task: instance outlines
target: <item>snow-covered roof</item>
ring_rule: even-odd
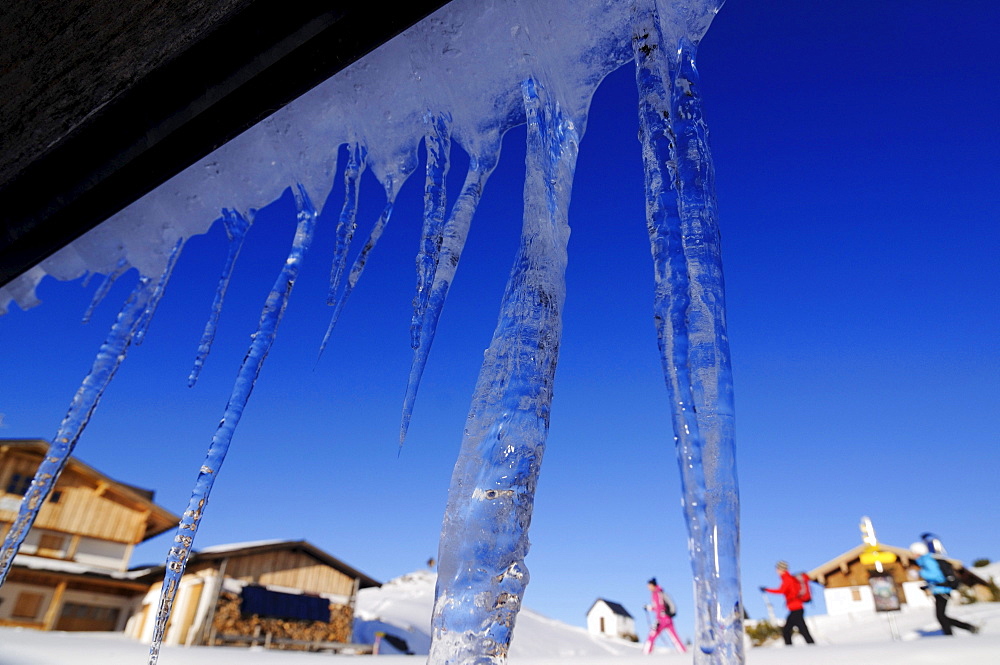
[[[615,615],[621,616],[629,618],[633,618],[631,614],[619,603],[598,597],[588,610],[586,614],[590,614],[597,605],[601,603],[605,604]]]
[[[860,558],[861,554],[869,550],[869,544],[861,544],[807,572],[811,579],[824,583],[825,577],[842,566]],[[908,548],[903,548],[885,544],[880,542],[877,547],[879,551],[895,553],[903,567],[908,566],[917,559]],[[981,583],[978,570],[969,570],[960,560],[950,557],[944,557],[956,567],[973,574],[966,583]]]
[[[217,545],[204,548],[193,553],[191,557],[191,562],[202,560],[211,560],[279,550],[293,550],[302,552],[331,567],[359,580],[360,588],[376,587],[381,586],[380,582],[343,562],[305,540],[261,540],[238,543]]]
[[[22,554],[17,554],[14,559],[14,565],[34,570],[63,573],[86,576],[94,576],[117,580],[128,581],[136,580],[149,572],[149,568],[124,571],[119,571],[97,566],[83,564],[76,562]]]
[[[264,540],[216,545],[207,547],[197,550],[198,554],[203,554],[226,553],[246,549],[250,549],[265,546],[277,544],[291,541],[286,541],[279,539],[272,539],[270,540]]]

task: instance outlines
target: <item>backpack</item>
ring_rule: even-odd
[[[935,558],[936,562],[937,562],[944,580],[941,585],[953,589],[957,589],[960,584],[956,570],[950,562],[943,558]]]
[[[663,606],[666,613],[671,618],[677,615],[676,608],[669,596],[662,592],[660,597],[663,602]]]
[[[799,586],[798,596],[801,601],[808,604],[812,599],[810,585],[810,579],[806,573],[798,573],[794,577]]]

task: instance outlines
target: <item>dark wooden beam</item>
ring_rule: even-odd
[[[6,36],[0,39],[0,88],[5,91],[0,124],[0,286],[14,278],[210,152],[443,5],[447,0],[416,0],[388,7],[380,3],[312,2],[300,0],[236,0],[222,1],[138,0],[123,5],[116,0],[16,0],[3,10]],[[176,13],[164,14],[163,6],[175,5],[192,15],[180,22]],[[37,33],[46,28],[54,32],[46,37]],[[66,111],[53,119],[53,109]]]

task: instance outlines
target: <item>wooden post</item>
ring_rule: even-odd
[[[81,537],[79,534],[75,534],[70,537],[69,544],[65,551],[65,556],[63,557],[67,560],[74,560],[81,541]],[[123,571],[127,568],[122,565],[121,570]]]
[[[51,631],[57,622],[62,605],[62,598],[67,586],[67,580],[62,580],[56,587],[45,615],[44,620],[44,630]]]
[[[224,585],[225,575],[229,557],[226,557],[221,564],[218,573],[218,586],[214,603],[210,605],[205,626],[203,626],[203,637],[207,632],[207,638],[202,641],[209,646],[214,646],[215,633],[214,618]]]

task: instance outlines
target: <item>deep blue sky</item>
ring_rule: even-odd
[[[860,543],[859,518],[869,514],[882,541],[904,547],[925,530],[937,532],[958,559],[1000,558],[996,521],[998,450],[998,210],[1000,206],[1000,66],[994,50],[1000,15],[990,1],[826,3],[729,2],[702,43],[699,63],[716,164],[737,406],[745,598],[752,617],[764,615],[757,586],[774,583],[773,562],[785,558],[797,569],[810,569]],[[501,166],[490,181],[435,343],[406,446],[397,457],[399,411],[409,366],[408,328],[421,204],[419,175],[406,184],[392,222],[318,367],[314,361],[329,311],[324,304],[338,185],[277,340],[216,487],[196,546],[272,538],[306,539],[382,581],[420,567],[436,553],[441,513],[481,355],[489,342],[520,227],[524,129],[507,136]],[[578,626],[597,596],[624,603],[644,630],[645,579],[655,574],[679,602],[681,634],[691,635],[690,574],[669,421],[651,317],[652,273],[645,230],[633,76],[629,66],[607,78],[595,98],[574,189],[565,329],[548,447],[537,496],[526,606]],[[78,457],[119,480],[156,490],[159,503],[181,513],[269,288],[287,252],[293,226],[280,204],[262,214],[241,259],[215,349],[195,390],[185,384],[223,257],[221,230],[190,240],[145,344],[133,350],[77,448]],[[52,437],[134,277],[124,278],[86,327],[78,322],[98,284],[42,283],[42,307],[0,319],[2,437]],[[358,235],[364,235],[382,206],[369,180]],[[162,561],[170,535],[138,548],[135,564]],[[450,183],[460,185],[464,158],[456,155]]]

